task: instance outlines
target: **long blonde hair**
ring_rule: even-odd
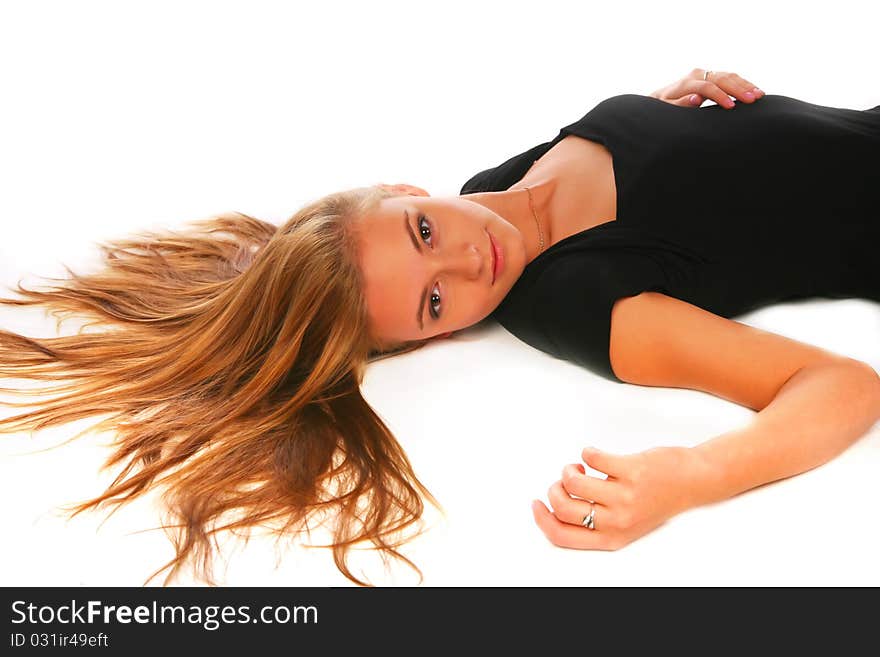
[[[36,406],[35,410],[0,420],[0,433],[35,430],[109,412],[110,416],[83,432],[115,430],[113,451],[103,467],[122,466],[113,482],[102,495],[71,508],[73,514],[106,506],[116,508],[158,485],[169,516],[162,522],[175,547],[175,556],[146,581],[167,570],[166,585],[185,564],[212,584],[213,537],[226,529],[245,534],[255,526],[267,526],[280,535],[307,530],[315,518],[335,517],[331,547],[337,568],[354,583],[369,584],[353,575],[348,564],[349,548],[369,540],[383,555],[397,558],[421,571],[399,551],[405,530],[419,530],[425,500],[440,506],[415,475],[401,445],[359,392],[367,362],[420,347],[425,342],[379,345],[369,330],[353,225],[384,198],[394,194],[379,187],[364,187],[333,193],[306,205],[280,226],[236,212],[191,222],[184,231],[144,232],[129,238],[99,243],[103,267],[94,274],[70,276],[46,290],[25,289],[19,281],[14,292],[22,298],[0,298],[0,303],[10,306],[45,305],[60,320],[66,314],[83,315],[94,320],[80,329],[77,335],[35,339],[0,329],[0,377],[65,381],[64,385],[29,390],[2,390],[19,395],[55,395],[48,402],[0,403],[11,407]],[[99,326],[107,330],[83,333],[85,326]]]

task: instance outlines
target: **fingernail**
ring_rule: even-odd
[[[754,100],[755,96],[751,91],[748,91],[743,93],[744,98],[745,98],[749,100]]]
[[[698,103],[698,99],[696,95],[691,95],[689,99],[689,102],[692,104],[696,104]]]
[[[728,103],[726,107],[731,108],[735,106],[735,101],[732,99],[728,99]]]
[[[576,468],[583,474],[585,474],[585,469],[582,465],[578,464],[576,464]]]

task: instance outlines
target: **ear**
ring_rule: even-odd
[[[375,185],[375,186],[392,192],[398,195],[430,196],[430,194],[425,190],[416,186],[402,183],[392,185],[380,183]]]

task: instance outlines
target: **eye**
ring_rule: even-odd
[[[426,219],[424,214],[420,214],[418,218],[417,225],[420,235],[425,242],[430,246],[432,246],[430,240],[432,239],[431,230],[431,224]],[[427,240],[425,235],[425,231],[427,231]]]
[[[439,292],[439,285],[435,285],[435,286],[431,293],[430,297],[429,308],[429,312],[434,319],[438,319],[440,314],[440,310],[441,298]]]
[[[417,221],[417,225],[421,238],[433,249],[431,229],[431,224],[426,218],[424,214],[420,214]],[[430,314],[435,320],[440,318],[441,297],[439,291],[439,285],[435,285],[430,295],[429,310]]]

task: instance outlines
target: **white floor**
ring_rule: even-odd
[[[455,194],[472,174],[552,137],[604,98],[618,93],[649,93],[699,67],[738,72],[771,94],[785,94],[817,103],[864,109],[879,104],[872,3],[842,1],[818,8],[798,7],[798,30],[791,30],[791,9],[756,1],[714,11],[702,2],[635,3],[503,2],[422,5],[378,1],[374,3],[145,3],[139,8],[111,2],[4,4],[0,9],[0,57],[6,63],[0,123],[0,283],[65,275],[61,262],[80,272],[95,261],[91,242],[236,209],[278,223],[308,200],[333,190],[379,182],[416,184],[436,195]],[[533,523],[529,502],[540,497],[585,444],[623,453],[665,444],[691,445],[748,422],[753,412],[704,393],[616,384],[524,345],[496,324],[486,322],[439,344],[371,366],[363,392],[401,440],[418,473],[446,509],[426,516],[428,531],[405,549],[431,585],[880,585],[880,529],[876,520],[880,465],[880,425],[822,468],[680,516],[618,553],[583,552],[552,547]],[[87,421],[30,436],[0,436],[0,497],[3,501],[0,585],[139,585],[170,556],[170,542],[155,527],[159,512],[147,498],[109,517],[91,513],[66,522],[57,509],[101,492],[111,476],[98,470],[107,453],[98,436],[37,454],[91,424]],[[737,319],[867,361],[880,371],[880,304],[854,298],[779,304]],[[243,548],[227,546],[224,585],[347,586],[326,550],[284,549],[259,536]],[[55,323],[36,312],[0,310],[0,327],[34,336],[54,336]],[[374,554],[362,552],[355,561],[375,584],[414,585],[418,579],[404,565],[385,570]]]
[[[565,463],[579,460],[580,447],[591,444],[610,451],[629,452],[665,444],[691,445],[748,421],[753,412],[701,392],[615,384],[526,346],[496,324],[487,322],[438,345],[372,365],[363,389],[366,397],[397,434],[422,478],[444,506],[447,515],[427,514],[428,531],[410,543],[405,553],[422,568],[425,585],[577,585],[880,585],[880,530],[873,520],[878,490],[876,473],[880,467],[880,424],[837,459],[806,474],[757,489],[722,503],[683,514],[616,554],[565,550],[549,545],[532,520],[529,501],[543,496]],[[4,536],[0,581],[7,585],[140,585],[170,552],[162,532],[137,532],[155,525],[158,516],[149,499],[123,508],[100,527],[101,515],[89,514],[66,521],[56,508],[96,493],[108,477],[97,473],[106,452],[98,438],[85,438],[50,451],[33,452],[73,435],[90,423],[85,421],[36,434],[5,437],[0,443],[0,494],[4,500]],[[880,366],[880,304],[857,299],[811,301],[774,306],[740,319]],[[347,586],[326,550],[277,547],[260,536],[243,549],[227,550],[228,566],[220,581],[232,585]],[[401,565],[386,571],[374,555],[363,553],[354,560],[375,584],[416,585],[416,575]],[[24,331],[20,314],[0,316],[0,327]]]

